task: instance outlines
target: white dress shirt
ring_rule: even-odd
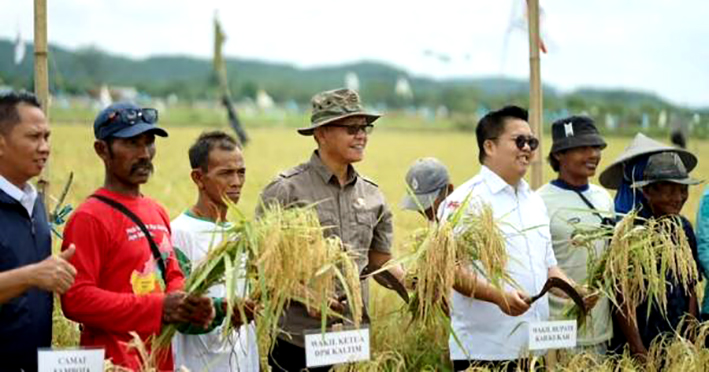
[[[521,180],[515,189],[487,167],[482,165],[481,171],[454,191],[440,206],[439,215],[444,219],[462,205],[467,197],[471,196],[467,209],[470,214],[483,203],[489,204],[500,229],[505,237],[508,256],[507,272],[522,289],[531,296],[540,292],[547,278],[549,268],[556,265],[549,228],[549,220],[544,202],[533,192],[525,181]],[[475,360],[488,361],[511,360],[528,355],[528,327],[530,322],[547,321],[549,317],[548,295],[533,304],[529,310],[520,316],[512,317],[503,313],[496,304],[471,298],[453,290],[451,312],[451,324],[454,334],[449,338],[450,356],[452,360]],[[512,285],[506,284],[506,290],[513,290]]]
[[[22,190],[10,182],[0,174],[0,189],[14,199],[21,203],[22,206],[27,210],[30,217],[32,217],[34,207],[38,194],[35,188],[31,183],[26,182]]]

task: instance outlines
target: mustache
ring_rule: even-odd
[[[151,173],[154,171],[154,167],[151,161],[149,160],[144,160],[138,162],[131,166],[130,174],[135,174],[133,173],[137,172],[142,169],[146,169],[147,168]]]

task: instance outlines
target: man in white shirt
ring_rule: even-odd
[[[600,135],[591,118],[584,116],[573,116],[558,120],[552,124],[552,137],[553,141],[548,160],[553,170],[558,173],[557,178],[541,187],[537,192],[545,202],[551,222],[551,234],[554,253],[560,267],[569,277],[578,282],[587,280],[587,266],[589,258],[600,257],[606,247],[605,241],[594,242],[593,253],[579,246],[573,246],[572,239],[574,235],[585,229],[594,229],[604,225],[612,224],[614,205],[613,199],[605,189],[588,181],[594,175],[601,158],[601,151],[606,147],[606,143]],[[613,335],[610,304],[608,298],[602,298],[588,315],[584,326],[578,330],[577,343],[579,347],[574,351],[585,351],[605,355],[608,343]],[[557,320],[565,320],[564,309],[569,305],[569,301],[552,295],[549,299],[551,318]]]
[[[490,203],[499,227],[504,234],[509,258],[506,271],[521,289],[516,289],[508,283],[502,290],[492,286],[483,276],[473,273],[472,268],[461,268],[457,274],[457,290],[453,292],[451,318],[453,335],[449,339],[450,355],[455,371],[464,370],[470,366],[482,365],[495,368],[516,368],[516,359],[528,356],[528,328],[530,323],[549,320],[549,309],[547,295],[530,305],[530,297],[540,292],[549,276],[569,280],[558,267],[552,248],[548,217],[542,199],[534,193],[523,179],[540,141],[534,137],[527,120],[527,110],[514,106],[508,106],[496,111],[490,112],[480,120],[476,128],[476,133],[481,169],[479,173],[455,190],[444,202],[439,209],[439,214],[444,220],[461,206],[465,206],[470,214],[483,203]],[[464,204],[469,195],[471,203]]]
[[[229,227],[226,217],[228,207],[225,198],[236,204],[240,198],[246,171],[242,152],[234,138],[223,132],[216,131],[203,133],[188,151],[192,169],[191,176],[198,189],[198,199],[194,206],[180,215],[171,222],[173,244],[181,262],[185,264],[183,271],[190,271],[191,266],[200,264],[206,256],[209,249],[220,243]],[[223,337],[223,325],[218,326],[205,334],[178,334],[173,343],[176,368],[185,367],[191,371],[259,371],[258,349],[254,323],[247,320],[234,332],[227,337]],[[217,285],[208,290],[208,295],[214,299],[217,316],[223,318],[226,305],[223,301],[227,291],[224,285]],[[245,280],[241,278],[237,284],[237,296],[246,298],[247,292]],[[242,323],[239,318],[231,321]],[[239,317],[239,312],[235,310],[235,317]]]

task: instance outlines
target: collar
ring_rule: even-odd
[[[331,182],[334,177],[335,183],[340,184],[333,172],[323,163],[321,158],[320,158],[318,150],[314,150],[314,151],[310,158],[309,165],[314,169],[316,173],[320,175],[324,182],[327,183]],[[352,166],[353,165],[348,165],[348,176],[347,181],[344,185],[348,185],[355,182],[359,176]]]
[[[584,192],[588,190],[590,188],[588,183],[582,186],[577,186],[571,185],[560,179],[556,179],[549,182],[553,185],[565,190],[567,190],[579,192]]]
[[[498,193],[506,188],[508,188],[514,192],[514,188],[510,185],[497,174],[484,165],[481,166],[480,174],[483,178],[493,194]],[[529,191],[529,186],[527,182],[522,178],[518,183],[516,188],[518,192],[525,193]]]
[[[226,228],[227,228],[231,225],[227,222],[219,222],[203,217],[198,216],[194,214],[191,210],[188,209],[183,212],[184,215],[190,218],[200,221],[208,223],[210,223],[219,227]]]
[[[37,191],[31,183],[27,182],[22,190],[10,182],[4,177],[0,174],[0,189],[16,201],[21,202],[23,198],[28,197],[32,198],[36,197]]]

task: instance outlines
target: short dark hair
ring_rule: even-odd
[[[222,131],[211,131],[207,132],[203,132],[190,148],[188,153],[191,167],[195,169],[199,168],[206,172],[208,169],[209,155],[212,150],[217,147],[223,150],[230,151],[241,148],[236,139],[232,136]]]
[[[18,105],[24,103],[39,108],[41,108],[38,98],[34,94],[24,91],[12,91],[0,94],[0,134],[4,135],[10,132],[12,128],[20,122],[20,117],[17,108]]]
[[[547,159],[553,171],[558,173],[560,169],[560,164],[559,160],[555,157],[554,158],[554,154],[558,154],[563,153],[567,150],[564,150],[555,152],[554,153],[550,152]]]
[[[528,121],[528,111],[518,106],[509,105],[511,106],[506,106],[499,110],[490,112],[481,118],[476,127],[476,136],[479,152],[478,158],[481,165],[485,158],[484,142],[489,139],[496,139],[505,131],[505,120],[512,118]]]

